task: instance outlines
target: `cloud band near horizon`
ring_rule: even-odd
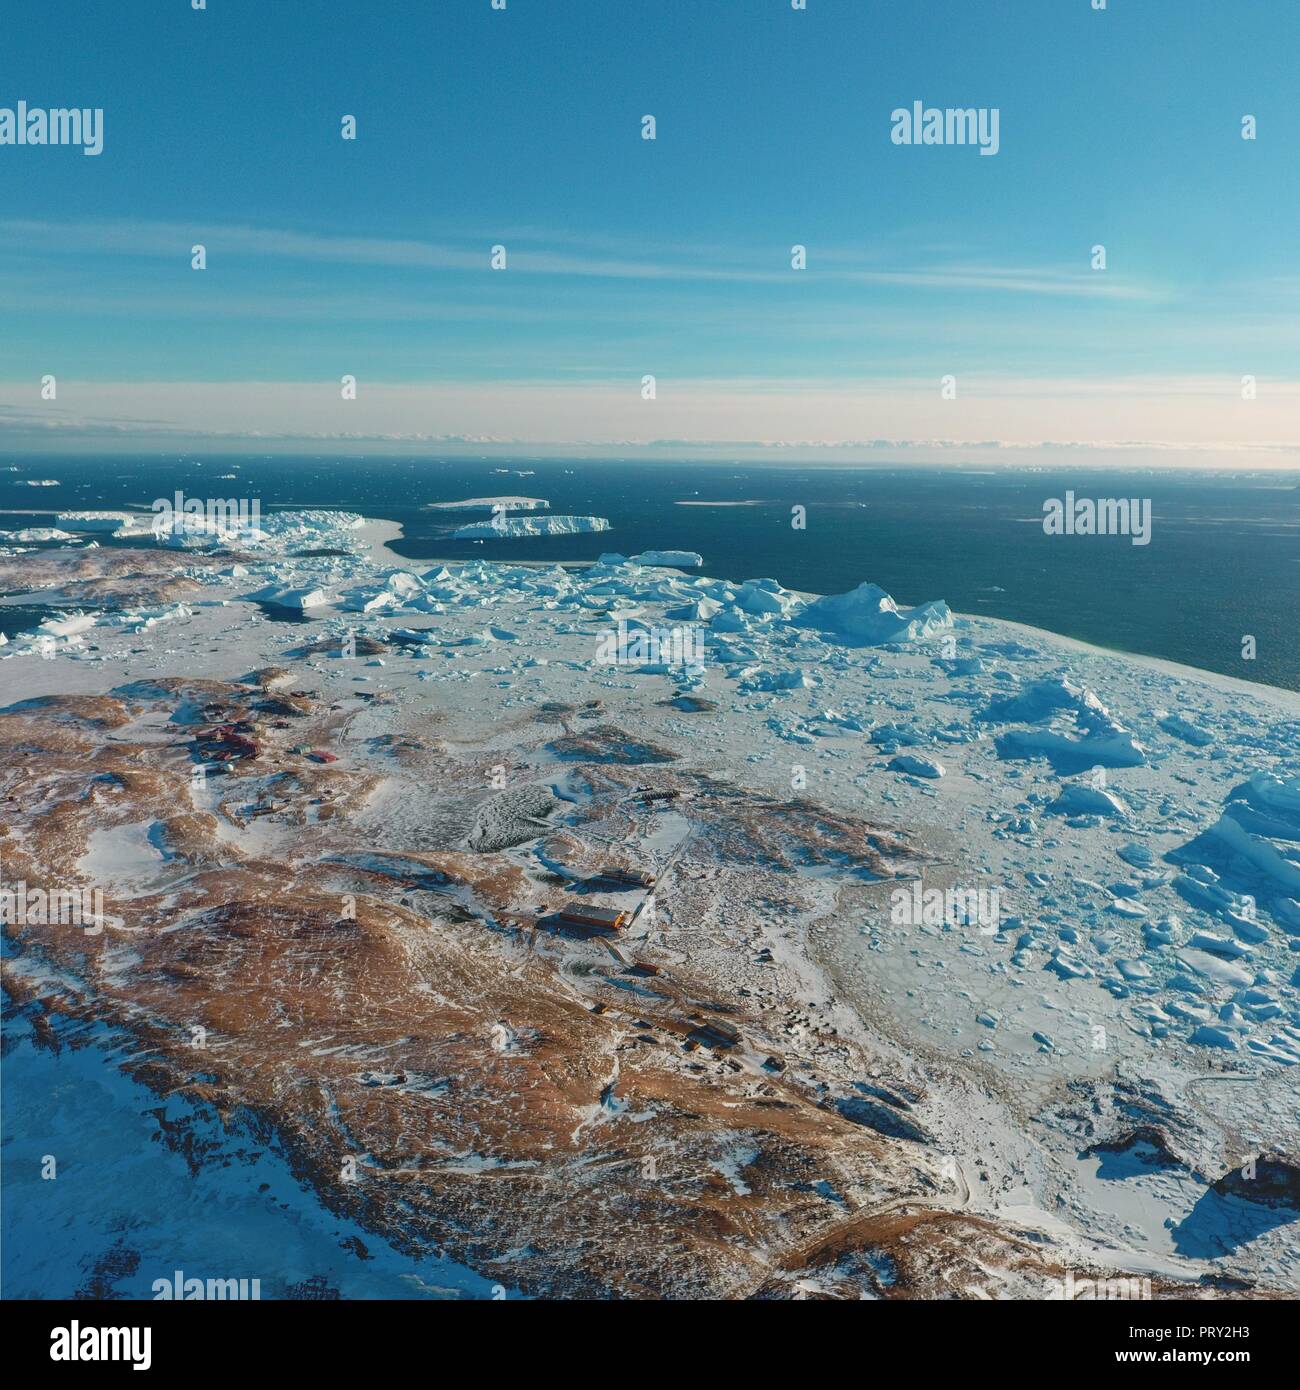
[[[1023,462],[1027,454],[1194,454],[1203,460],[1253,468],[1300,466],[1300,381],[1260,381],[1255,400],[1243,399],[1239,378],[1003,381],[981,377],[957,378],[955,399],[942,399],[939,379],[833,385],[779,381],[656,381],[656,399],[642,399],[641,382],[516,382],[397,384],[358,380],[356,399],[345,399],[337,379],[314,382],[85,382],[58,379],[56,400],[42,400],[39,380],[0,383],[0,447],[38,451],[176,443],[289,452],[295,446],[570,449],[576,452],[748,450],[838,459],[887,454],[951,459],[967,450],[986,460],[1003,455]]]

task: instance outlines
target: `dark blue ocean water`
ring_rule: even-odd
[[[709,575],[740,579],[768,575],[793,588],[831,594],[871,579],[906,603],[943,597],[956,610],[1016,620],[1086,641],[1300,690],[1300,474],[1213,475],[1191,470],[1154,472],[788,467],[693,462],[448,460],[399,458],[102,457],[95,459],[9,458],[19,473],[0,472],[0,508],[45,509],[27,524],[49,524],[53,509],[148,505],[180,489],[190,496],[258,499],[264,510],[310,506],[345,508],[401,522],[406,537],[393,548],[409,558],[593,559],[603,551],[673,548],[699,551]],[[475,518],[428,511],[429,502],[497,494],[547,497],[555,512],[604,515],[614,528],[606,533],[479,543],[448,540],[453,526]],[[1042,529],[1043,502],[1070,489],[1079,497],[1150,498],[1154,517],[1150,545],[1133,545],[1128,537],[1047,536]],[[806,530],[791,528],[794,506],[806,508]],[[1256,638],[1256,659],[1242,659],[1243,636]],[[58,479],[59,488],[26,487],[28,478]]]

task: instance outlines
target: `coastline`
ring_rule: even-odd
[[[1300,692],[1232,676],[1122,649],[1101,647],[1075,638],[1001,618],[979,617],[975,621],[992,621],[1038,640],[1048,640],[1058,645],[1085,655],[1109,659],[1119,658],[1175,678],[1198,682],[1226,694],[1244,694],[1270,700],[1289,713],[1300,715]],[[960,618],[972,618],[967,614],[954,614]]]
[[[1059,633],[987,614],[954,612],[955,618],[976,623],[995,623],[1034,641],[1052,643],[1069,651],[1092,657],[1125,660],[1174,678],[1197,682],[1222,693],[1252,695],[1269,701],[1288,713],[1300,716],[1300,692],[1232,676],[1118,648],[1107,648]],[[404,538],[404,529],[400,523],[380,518],[367,518],[357,534],[369,544],[376,562],[397,568],[411,570],[434,564],[461,565],[468,563],[463,557],[430,556],[417,559],[400,556],[389,548],[390,543]],[[526,567],[578,569],[590,567],[596,562],[588,560],[532,561],[515,559],[499,563]],[[823,597],[806,591],[791,590],[809,598]],[[702,569],[699,577],[711,577]]]
[[[493,1213],[493,1266],[526,1291],[572,1278],[565,1227],[537,1246],[560,1253],[552,1267],[508,1259],[573,1170],[569,1157],[537,1160],[539,1134],[567,1134],[585,1161],[617,1143],[636,1157],[695,1152],[781,1230],[791,1179],[860,1187],[885,1213],[902,1200],[936,1213],[969,1212],[985,1232],[1042,1230],[1046,1257],[1068,1267],[1143,1268],[1190,1282],[1210,1269],[1270,1288],[1297,1288],[1294,1253],[1268,1232],[1254,1250],[1180,1260],[1178,1232],[1205,1223],[1203,1192],[1157,1180],[1139,1192],[1147,1214],[1137,1220],[1053,1125],[1062,1079],[1107,1108],[1117,1067],[1161,1088],[1198,1151],[1220,1153],[1232,1137],[1185,1092],[1208,1064],[1200,1014],[1226,1000],[1228,984],[1186,985],[1190,942],[1172,952],[1110,906],[1116,874],[1139,889],[1152,923],[1193,912],[1161,867],[1255,771],[1290,777],[1297,728],[1269,691],[1164,662],[1160,667],[985,614],[958,621],[987,660],[949,675],[932,639],[840,653],[809,682],[746,681],[727,660],[700,677],[713,710],[683,711],[670,673],[605,670],[592,660],[591,631],[544,601],[561,581],[550,563],[454,561],[430,588],[444,619],[357,607],[428,564],[395,555],[401,523],[352,515],[307,546],[296,529],[214,585],[152,639],[106,628],[89,651],[8,668],[24,685],[8,759],[25,775],[24,747],[66,748],[66,726],[122,703],[132,718],[95,733],[99,771],[151,768],[151,778],[123,778],[105,839],[100,803],[87,799],[80,741],[55,765],[79,824],[69,847],[40,836],[44,878],[103,880],[126,924],[167,952],[191,949],[183,936],[149,931],[170,921],[179,873],[213,961],[243,949],[239,970],[184,977],[182,1000],[150,970],[123,976],[119,953],[95,956],[96,1006],[184,1019],[212,1006],[233,1023],[221,1081],[231,1101],[306,1140],[294,1151],[324,1210],[338,1199],[337,1166],[286,1075],[314,1077],[340,1099],[344,1121],[373,1120],[387,1170],[406,1172],[411,1113],[434,1125],[423,1173],[437,1204],[407,1211],[370,1182],[357,1224],[398,1247],[412,1232],[473,1269],[484,1262],[444,1214],[473,1202],[485,1166],[514,1165]],[[1004,759],[973,711],[1006,691],[1055,681],[1063,664],[1145,739],[1152,755],[1114,778],[1128,806],[1121,825],[1046,818],[1062,773],[1043,760]],[[244,1000],[294,997],[262,941],[226,928],[251,912],[272,944],[339,893],[362,904],[352,952],[320,943],[348,992],[325,1024],[350,1043],[364,1024],[368,1071],[344,1048],[303,1049],[322,1021],[304,1012],[298,1036],[266,1031]],[[648,984],[605,964],[599,945],[535,930],[563,884],[599,872],[611,844],[660,883],[661,915],[630,925],[620,949],[654,971]],[[1253,1077],[1230,1124],[1279,1144],[1291,1043],[1243,1012],[1231,1073]],[[895,919],[894,877],[943,893],[978,881],[1005,898],[1014,934],[975,937],[950,924]],[[208,743],[196,697],[250,710],[259,760],[197,787],[185,768]],[[480,850],[470,842],[484,807],[499,818],[529,784],[551,789],[565,835]],[[699,572],[597,570],[569,561],[572,589],[678,605]],[[313,627],[284,626],[253,607],[260,582],[346,591],[347,606],[315,610]],[[437,630],[428,646],[351,662],[328,652],[345,624],[379,638],[405,623]],[[868,735],[882,718],[906,718],[944,764],[926,781]],[[1289,943],[1273,927],[1251,946],[1267,1008],[1291,1000]],[[740,1050],[682,1050],[680,1025],[705,999],[741,1037]],[[755,623],[755,674],[787,674],[800,629]],[[1159,726],[1159,709],[1184,707],[1219,738],[1211,753],[1187,748]],[[455,1110],[427,1104],[450,1064],[424,1038],[462,1036]],[[410,855],[450,877],[464,914],[409,884]],[[292,674],[303,712],[278,721],[253,686]],[[493,1129],[503,1079],[522,1099],[524,1124],[502,1135]],[[745,1174],[788,1161],[772,1126],[798,1143],[800,1156],[769,1190]],[[688,1242],[715,1189],[703,1187],[665,1241]],[[200,864],[219,834],[220,867],[201,877],[161,853],[158,841]],[[917,1176],[928,1146],[957,1160],[956,1176]],[[498,1017],[517,1041],[505,1055],[483,1044],[484,1021]],[[585,1295],[622,1266],[615,1246],[591,1283],[557,1285]],[[500,806],[487,774],[506,758],[516,770]],[[1150,849],[1151,869],[1120,867],[1127,838]],[[643,787],[677,793],[671,811],[635,796]],[[635,1121],[665,1095],[673,1102],[653,1128]],[[1140,1008],[1162,1009],[1163,1032],[1142,1031]],[[321,771],[298,760],[317,747],[330,755]],[[735,1271],[721,1270],[709,1289],[735,1290]],[[82,944],[51,935],[52,960]],[[464,1153],[466,1127],[493,1139]],[[178,755],[178,713],[195,741]],[[561,1066],[564,1100],[546,1090]],[[573,762],[597,769],[570,784]],[[900,1179],[880,1190],[881,1162]],[[321,837],[323,799],[337,807]],[[163,1062],[191,1069],[188,1051]]]

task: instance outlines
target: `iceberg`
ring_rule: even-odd
[[[1227,938],[1205,931],[1195,931],[1189,940],[1189,947],[1232,959],[1249,959],[1254,954],[1249,947],[1243,945],[1231,938]]]
[[[1179,715],[1167,714],[1159,719],[1160,727],[1176,737],[1194,746],[1203,747],[1215,742],[1212,734]]]
[[[99,617],[79,611],[65,612],[45,618],[34,630],[15,634],[12,646],[16,655],[34,655],[52,656],[57,652],[75,652],[83,649],[83,636],[99,625]],[[11,645],[7,638],[4,645]]]
[[[76,637],[97,625],[97,619],[93,614],[78,613],[66,614],[57,618],[48,618],[41,622],[37,630],[38,634],[43,637],[66,638]]]
[[[721,603],[707,597],[701,597],[685,604],[665,610],[664,617],[675,622],[681,621],[708,624],[722,611]]]
[[[65,530],[79,532],[115,532],[120,529],[129,530],[134,519],[133,514],[125,511],[71,511],[58,514],[55,525]],[[153,517],[141,515],[139,519],[142,525],[147,526]]]
[[[892,759],[887,766],[891,770],[931,779],[942,778],[945,774],[945,770],[941,764],[927,758],[910,754],[900,754]]]
[[[1000,757],[1013,760],[1045,756],[1058,772],[1078,771],[1086,767],[1124,768],[1143,765],[1146,761],[1145,751],[1133,734],[1117,721],[1093,692],[1078,686],[1065,676],[1033,682],[1014,695],[992,701],[976,718],[985,722],[1043,724],[1061,714],[1074,725],[1072,734],[1049,728],[1007,730],[997,736],[995,743]]]
[[[1045,968],[1051,970],[1064,980],[1092,978],[1094,972],[1064,949],[1057,949]]]
[[[12,532],[0,532],[10,543],[27,544],[45,544],[76,540],[76,536],[69,532],[58,528],[36,527],[38,528],[25,528]]]
[[[1178,952],[1176,958],[1179,963],[1199,977],[1215,984],[1246,989],[1254,983],[1254,972],[1236,962],[1228,961],[1215,954],[1208,953],[1198,948],[1187,948]]]
[[[1300,775],[1282,776],[1260,771],[1230,792],[1218,821],[1186,845],[1169,853],[1169,860],[1187,867],[1188,878],[1175,883],[1186,898],[1191,893],[1202,898],[1218,886],[1216,869],[1227,873],[1262,899],[1274,897],[1282,902],[1300,895]],[[1206,910],[1235,908],[1229,893]]]
[[[875,584],[864,582],[848,593],[820,598],[807,605],[799,616],[797,625],[817,630],[846,645],[879,645],[888,643],[917,641],[953,627],[953,619],[946,603],[940,600],[927,602],[912,608],[900,608],[888,593]]]
[[[455,501],[438,502],[427,504],[429,509],[452,511],[484,511],[488,512],[545,510],[549,508],[549,502],[545,499],[516,496],[498,496],[492,497],[471,498]]]
[[[423,585],[417,577],[404,570],[392,570],[385,579],[385,590],[403,598],[407,598],[417,596],[423,592]]]
[[[1081,784],[1072,784],[1063,788],[1058,796],[1046,809],[1046,813],[1070,816],[1081,815],[1095,815],[1105,817],[1127,818],[1129,814],[1128,806],[1116,795],[1106,790]]]
[[[542,516],[509,516],[499,513],[490,522],[471,523],[452,532],[452,539],[496,539],[601,532],[611,529],[609,521],[603,517],[550,515]]]
[[[799,668],[777,671],[771,671],[755,668],[743,672],[738,689],[746,693],[763,693],[815,688],[822,683],[821,678],[813,673],[807,672]]]
[[[786,590],[774,578],[748,579],[735,593],[733,601],[735,608],[744,614],[786,618],[803,606],[805,601],[792,591]]]
[[[871,730],[870,739],[873,744],[912,746],[919,744],[923,741],[921,735],[913,728],[892,723],[877,726]]]
[[[277,607],[303,610],[332,602],[330,595],[323,589],[310,587],[282,587],[271,585],[247,595],[248,600]]]
[[[631,564],[653,567],[692,568],[703,566],[703,557],[695,552],[676,550],[650,550],[631,557]]]

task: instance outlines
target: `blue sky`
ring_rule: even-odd
[[[10,7],[0,68],[0,105],[104,107],[104,151],[0,147],[0,444],[189,431],[196,438],[461,438],[622,444],[628,441],[975,441],[1255,445],[1300,440],[1300,7],[1291,0],[1107,0],[1001,0],[997,5],[814,0],[800,13],[785,0],[507,0],[394,0],[350,7],[321,0],[212,0],[198,13],[184,0],[88,0],[76,5]],[[890,112],[914,103],[999,108],[1000,152],[891,144]],[[57,403],[38,399],[45,372],[60,380]],[[338,401],[342,374],[358,377],[358,400]],[[509,269],[489,269],[489,247],[505,244]],[[792,244],[807,246],[808,270],[790,270]],[[207,246],[208,270],[190,270],[193,243]],[[1258,400],[1239,400],[1245,374],[1259,379]],[[357,141],[340,139],[342,115],[357,116]],[[958,400],[940,401],[943,375],[956,377]],[[1090,269],[1093,244],[1106,245],[1107,270]],[[656,116],[657,140],[639,138],[643,114]],[[1257,117],[1258,139],[1240,139],[1244,114]],[[656,401],[640,397],[645,373],[657,379]]]

